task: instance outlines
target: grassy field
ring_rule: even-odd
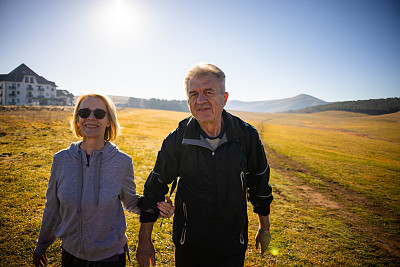
[[[246,257],[246,266],[400,266],[400,210],[399,206],[400,190],[399,182],[400,166],[400,113],[380,116],[372,116],[342,112],[327,112],[312,114],[266,114],[234,112],[256,127],[264,143],[271,170],[271,182],[274,192],[274,201],[271,208],[272,238],[269,253],[263,257],[255,250],[253,238],[257,227],[257,217],[249,210],[251,240]],[[67,147],[75,140],[69,127],[70,109],[64,110],[47,108],[40,111],[36,110],[2,111],[0,119],[0,172],[0,266],[30,266],[33,251],[40,226],[53,153]],[[157,152],[165,136],[176,127],[178,121],[186,117],[188,113],[134,109],[119,109],[119,120],[123,128],[123,134],[115,142],[121,150],[133,157],[138,192],[142,193],[144,182],[153,166]],[[173,219],[166,219],[161,229],[158,221],[155,226],[154,237],[157,254],[158,266],[173,266],[173,245],[170,238]],[[137,215],[127,214],[129,242],[132,260],[129,266],[137,266],[134,254],[139,224]],[[48,251],[49,266],[60,266],[60,249],[58,240]]]

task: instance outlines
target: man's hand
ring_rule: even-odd
[[[263,216],[259,215],[259,229],[256,236],[256,243],[255,245],[257,250],[261,244],[261,254],[263,255],[267,250],[271,240],[271,235],[269,230],[270,228],[269,216]]]
[[[271,240],[271,235],[269,230],[265,230],[265,231],[260,229],[257,233],[256,238],[256,249],[260,249],[258,248],[261,247],[261,254],[263,255],[267,250]]]
[[[149,267],[151,263],[151,266],[156,266],[155,255],[155,251],[153,243],[151,241],[141,242],[139,241],[136,253],[136,257],[140,267]]]
[[[151,234],[153,227],[153,223],[142,223],[140,227],[139,234],[139,239],[137,248],[136,253],[136,258],[140,267],[147,267],[152,266],[156,266],[155,253],[154,245],[153,244],[151,240]]]
[[[46,253],[42,255],[38,255],[34,253],[33,256],[33,264],[37,267],[42,267],[47,265],[48,258],[47,257]]]

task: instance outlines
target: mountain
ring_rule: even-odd
[[[309,95],[303,94],[290,98],[287,98],[278,100],[256,101],[247,102],[235,100],[228,100],[225,108],[228,110],[232,110],[253,112],[272,113],[281,112],[294,111],[312,106],[316,106],[328,104],[329,103]]]

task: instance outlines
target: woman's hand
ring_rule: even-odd
[[[157,205],[160,212],[160,215],[165,218],[170,218],[174,213],[175,207],[176,206],[172,205],[172,201],[169,196],[166,196],[166,198],[167,202],[158,202]]]

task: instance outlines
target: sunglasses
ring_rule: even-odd
[[[83,109],[79,109],[78,113],[79,117],[84,118],[84,119],[88,118],[91,114],[93,112],[95,118],[98,119],[103,119],[105,116],[107,112],[102,109],[96,109],[93,111],[88,108],[81,108]]]

